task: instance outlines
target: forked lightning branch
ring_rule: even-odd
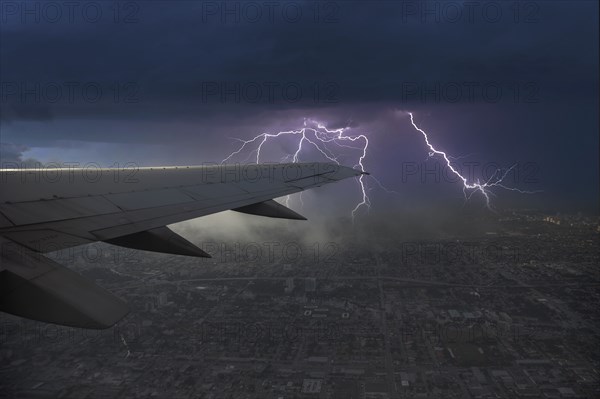
[[[302,156],[307,154],[307,146],[315,149],[322,157],[339,165],[341,156],[347,156],[348,150],[356,154],[354,167],[366,172],[364,164],[368,162],[369,140],[366,134],[347,134],[349,128],[328,129],[324,123],[309,119],[305,119],[301,128],[271,133],[265,132],[257,135],[247,140],[234,139],[242,144],[220,162],[225,165],[235,157],[246,155],[244,162],[252,160],[257,163],[264,161],[262,157],[267,143],[285,139],[291,137],[294,144],[294,151],[286,154],[281,158],[282,162],[300,162]],[[470,180],[462,174],[452,161],[453,157],[435,147],[431,142],[428,134],[416,124],[413,113],[409,112],[410,120],[412,127],[423,136],[425,146],[430,158],[439,157],[461,184],[465,200],[469,200],[476,192],[483,196],[487,208],[492,209],[491,198],[494,194],[492,188],[498,188],[518,192],[524,194],[531,194],[538,191],[527,191],[508,186],[504,182],[509,173],[515,168],[516,164],[503,171],[499,168],[485,181],[474,179]],[[372,175],[364,174],[356,178],[359,198],[351,213],[353,221],[360,208],[370,209],[372,203],[368,194],[370,190],[365,179],[367,176],[372,178],[376,185],[387,192],[392,192],[387,189]],[[286,202],[290,201],[288,196]]]

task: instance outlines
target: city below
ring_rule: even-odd
[[[575,215],[549,215],[515,210],[496,217],[481,233],[457,233],[440,238],[398,239],[393,234],[341,231],[331,242],[295,241],[293,230],[280,233],[278,242],[197,242],[213,259],[201,259],[128,250],[104,244],[90,245],[70,252],[52,254],[56,259],[128,301],[132,313],[108,330],[83,330],[30,321],[5,314],[0,315],[0,378],[5,397],[112,398],[333,398],[337,399],[414,398],[591,398],[600,396],[599,269],[599,219]]]

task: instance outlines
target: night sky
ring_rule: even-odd
[[[62,3],[2,1],[0,13],[1,138],[2,162],[93,162],[105,166],[132,162],[142,166],[199,164],[220,161],[240,145],[232,137],[247,139],[259,133],[300,128],[306,118],[318,120],[330,128],[348,127],[348,134],[366,134],[370,141],[365,166],[383,185],[399,194],[387,194],[372,180],[367,180],[375,209],[462,203],[461,185],[404,173],[408,165],[433,167],[421,135],[410,125],[409,112],[440,148],[481,169],[491,163],[505,168],[518,163],[521,173],[510,181],[511,186],[544,192],[527,196],[498,190],[497,207],[517,206],[566,211],[598,211],[598,1],[470,2],[354,1],[310,2],[203,2],[186,1],[76,2],[71,10]],[[359,195],[354,181],[313,193],[313,199],[329,201],[329,209],[349,210]],[[264,161],[276,161],[295,148],[291,136],[265,146]],[[311,149],[301,155],[301,161],[323,161],[319,153]],[[351,166],[356,162],[356,152],[342,151],[340,161]],[[482,198],[474,196],[468,206],[483,208]]]

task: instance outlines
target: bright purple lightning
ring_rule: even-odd
[[[494,193],[489,188],[496,187],[525,194],[532,194],[540,191],[529,191],[521,190],[507,186],[502,183],[506,177],[516,165],[514,165],[509,168],[503,173],[498,168],[486,182],[482,183],[478,180],[473,183],[469,183],[467,178],[463,177],[459,171],[453,166],[450,158],[454,158],[442,151],[438,150],[429,142],[429,138],[426,132],[420,128],[415,124],[413,115],[410,111],[409,114],[412,126],[423,135],[426,144],[430,151],[428,156],[431,157],[437,155],[441,156],[452,173],[462,180],[463,184],[463,190],[466,200],[470,199],[475,192],[479,192],[484,196],[488,209],[492,209],[490,202],[490,196]]]
[[[275,133],[262,133],[249,140],[244,140],[238,139],[242,144],[237,150],[221,161],[222,164],[227,162],[233,157],[242,153],[247,146],[258,142],[258,146],[250,152],[247,160],[251,157],[253,153],[256,153],[256,163],[261,162],[261,152],[265,143],[271,139],[275,139],[285,136],[294,136],[298,137],[297,147],[293,154],[289,154],[283,157],[281,161],[287,161],[291,158],[293,163],[299,162],[300,155],[306,142],[318,151],[327,159],[339,165],[338,156],[328,147],[335,146],[359,151],[359,156],[354,168],[358,168],[365,173],[364,161],[367,155],[367,151],[369,144],[369,140],[364,134],[354,135],[345,135],[344,133],[349,128],[329,129],[322,123],[309,119],[305,119],[303,128],[296,130],[282,131]],[[354,208],[351,214],[353,220],[359,209],[363,206],[370,210],[371,203],[365,187],[364,174],[357,178],[361,194],[361,199]],[[350,145],[353,143],[359,143],[359,146]],[[286,200],[286,205],[289,200],[289,195]]]
[[[359,155],[355,167],[365,172],[364,163],[369,145],[369,139],[365,134],[351,135],[345,133],[349,128],[329,129],[322,123],[306,118],[302,128],[296,130],[280,131],[276,133],[262,133],[248,140],[237,139],[241,144],[238,149],[234,151],[221,161],[222,165],[234,157],[242,154],[247,147],[255,145],[254,149],[250,151],[245,161],[249,161],[255,153],[255,162],[260,164],[263,147],[269,140],[276,140],[285,136],[291,136],[297,139],[295,151],[281,158],[281,162],[290,161],[294,163],[300,162],[300,156],[306,146],[314,147],[322,156],[336,164],[340,165],[338,151],[333,151],[332,146],[358,151]],[[531,194],[539,191],[526,191],[504,185],[503,181],[516,165],[512,166],[503,172],[499,169],[485,182],[476,181],[471,183],[454,166],[452,161],[461,158],[453,157],[437,149],[431,144],[427,133],[416,125],[413,114],[409,112],[411,123],[414,128],[423,135],[426,144],[429,150],[429,157],[439,156],[443,158],[451,172],[462,181],[465,200],[469,200],[475,192],[482,193],[488,208],[492,209],[490,196],[494,194],[491,188],[496,187],[525,194]],[[352,220],[363,206],[368,210],[372,207],[365,181],[365,173],[356,179],[360,190],[360,200],[351,212]],[[374,176],[370,176],[378,186],[388,193],[398,194],[384,187]],[[286,199],[286,206],[289,201],[289,195]],[[302,193],[300,193],[300,201],[302,201]]]

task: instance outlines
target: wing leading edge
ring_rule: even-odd
[[[299,164],[224,165],[214,166],[141,168],[133,170],[96,169],[91,172],[85,169],[0,170],[0,245],[0,310],[36,320],[86,328],[108,328],[127,314],[127,306],[123,301],[72,271],[52,261],[40,254],[97,241],[102,241],[131,248],[182,255],[203,257],[210,256],[182,237],[168,229],[167,225],[227,210],[269,217],[303,220],[302,216],[271,199],[352,177],[360,176],[362,172],[351,168],[325,163]]]

